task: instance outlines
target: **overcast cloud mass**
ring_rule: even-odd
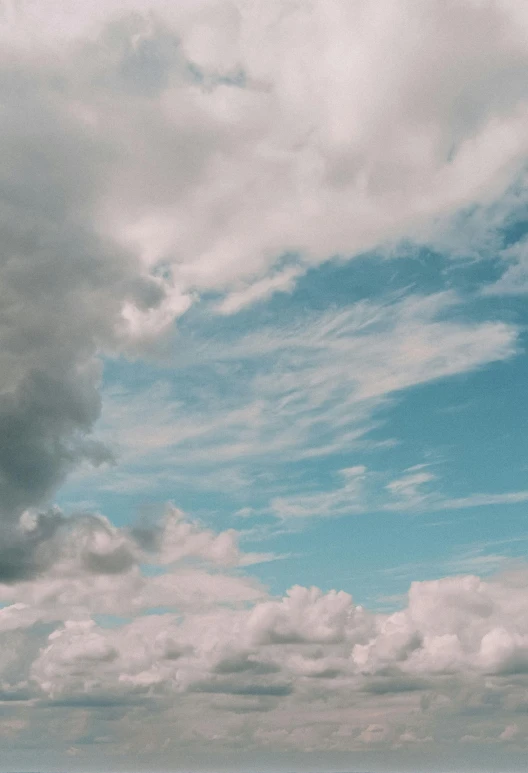
[[[0,771],[66,771],[522,771],[528,751],[528,608],[526,430],[528,247],[528,6],[520,0],[124,0],[0,0]]]

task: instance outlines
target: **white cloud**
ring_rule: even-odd
[[[97,486],[114,490],[169,488],[180,485],[242,490],[267,483],[258,473],[272,472],[278,460],[306,459],[369,445],[369,431],[379,426],[380,410],[396,394],[413,386],[471,371],[497,360],[505,360],[516,354],[518,330],[513,326],[498,322],[471,323],[444,319],[460,300],[450,293],[408,297],[390,299],[386,303],[358,302],[347,309],[297,317],[287,325],[269,325],[257,331],[209,339],[181,332],[172,377],[178,378],[178,388],[165,381],[142,391],[118,386],[106,392],[99,435],[115,448],[120,468],[96,473]],[[361,477],[357,477],[327,505],[331,509],[356,507]],[[280,494],[276,502],[279,507],[326,508],[323,498],[300,504]]]
[[[273,275],[258,281],[240,290],[233,292],[225,298],[217,309],[223,314],[231,314],[236,312],[259,301],[267,299],[274,293],[278,291],[283,292],[290,292],[294,289],[295,280],[303,271],[298,267],[289,267]]]
[[[274,498],[270,501],[270,511],[280,518],[324,517],[346,515],[358,515],[363,513],[379,511],[418,513],[452,510],[495,505],[513,505],[528,502],[528,491],[515,491],[499,493],[476,493],[462,497],[448,497],[436,485],[437,476],[422,469],[422,464],[407,470],[400,476],[382,485],[386,475],[362,466],[339,470],[343,483],[333,488],[312,493],[308,491]],[[472,559],[481,566],[487,561],[497,562],[505,557],[477,555]]]
[[[501,251],[500,256],[506,265],[506,269],[498,281],[484,288],[484,293],[490,295],[509,295],[522,294],[528,292],[528,239],[524,238],[513,245],[513,246]]]
[[[34,620],[46,619],[36,594],[26,607],[13,605],[0,611],[0,617],[20,617],[20,626],[4,636],[20,636],[9,659],[10,639],[6,638],[0,667],[3,692],[19,690],[23,704],[30,700],[42,707],[69,707],[71,711],[82,711],[83,736],[96,729],[100,712],[119,710],[120,723],[105,725],[108,742],[114,749],[135,747],[136,739],[129,726],[143,706],[149,712],[151,740],[169,732],[181,745],[207,737],[214,750],[239,740],[245,748],[256,750],[272,744],[276,749],[301,748],[307,742],[313,751],[333,749],[349,751],[374,744],[382,749],[438,741],[458,743],[464,735],[518,743],[526,729],[522,711],[528,654],[527,576],[525,569],[515,574],[498,576],[485,581],[473,575],[412,583],[405,607],[393,614],[375,614],[354,604],[350,594],[295,586],[281,599],[248,595],[244,604],[226,606],[226,575],[210,574],[211,583],[219,582],[215,604],[207,609],[192,606],[157,614],[141,615],[123,624],[103,628],[93,618],[94,606],[76,585],[67,603],[55,609],[54,630],[28,625],[27,608],[38,608]],[[6,727],[6,732],[30,733],[39,716],[30,712],[17,718],[18,724]],[[481,711],[470,726],[461,720],[470,705]],[[120,591],[124,608],[131,586]],[[183,575],[162,575],[178,584]],[[202,592],[200,583],[190,579],[197,595]],[[63,738],[68,747],[73,744],[68,730]],[[245,717],[242,737],[237,717]],[[494,713],[483,713],[487,701]],[[117,592],[115,581],[107,592]]]
[[[259,10],[242,4],[202,5],[194,15],[176,14],[172,21],[185,53],[202,73],[208,92],[174,77],[162,94],[157,132],[174,132],[183,144],[191,126],[199,151],[189,149],[185,162],[175,156],[175,183],[160,176],[158,155],[153,142],[147,159],[137,158],[117,175],[116,205],[108,207],[108,221],[113,233],[139,232],[143,222],[151,224],[136,241],[144,253],[166,260],[172,251],[178,251],[177,276],[199,289],[226,288],[238,281],[264,276],[284,250],[300,251],[311,264],[334,254],[350,255],[391,238],[406,235],[429,220],[498,194],[520,169],[526,146],[524,15],[497,3],[485,9],[467,1],[448,13],[440,2],[427,2],[417,15],[405,4],[345,6],[334,2],[299,6],[273,2]],[[243,88],[217,84],[237,70],[243,73]],[[143,182],[135,189],[132,203],[124,186],[134,171]],[[125,131],[134,147],[146,148],[133,126]],[[159,46],[156,32],[138,32],[153,49]],[[156,192],[156,209],[151,200],[155,178],[163,184]]]
[[[507,742],[513,740],[517,736],[519,732],[519,728],[517,724],[512,724],[507,726],[499,736],[500,740]]]
[[[521,170],[527,148],[526,15],[515,5],[496,1],[485,6],[468,0],[448,8],[439,0],[426,0],[418,9],[411,1],[349,4],[326,0],[300,5],[277,0],[258,6],[240,2],[165,3],[136,1],[111,7],[96,2],[88,15],[78,7],[64,20],[60,2],[21,6],[3,32],[5,48],[22,47],[25,32],[32,47],[32,62],[40,57],[54,71],[46,44],[62,50],[60,66],[69,79],[71,112],[89,129],[93,141],[116,149],[97,194],[96,212],[99,230],[137,251],[149,266],[162,262],[182,300],[166,304],[166,315],[182,313],[190,290],[231,292],[220,309],[231,312],[293,281],[294,274],[275,274],[274,264],[287,252],[297,251],[310,266],[337,254],[347,256],[402,236],[431,234],[441,220],[461,208],[498,197]],[[111,33],[98,31],[103,22],[135,10],[140,14],[114,23]],[[145,320],[147,332],[164,324],[151,313]],[[81,45],[89,35],[92,46]]]
[[[270,506],[273,513],[278,517],[283,518],[319,516],[317,517],[333,516],[344,514],[355,514],[364,512],[366,503],[365,480],[366,467],[359,466],[339,471],[344,479],[343,486],[331,491],[320,491],[316,493],[300,495],[291,495],[272,499]]]
[[[457,509],[467,507],[475,507],[489,505],[514,504],[522,503],[528,501],[528,491],[524,490],[522,491],[517,491],[494,494],[493,493],[475,494],[465,497],[446,499],[442,502],[442,509]]]

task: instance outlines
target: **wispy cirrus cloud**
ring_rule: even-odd
[[[462,497],[451,497],[442,492],[437,476],[428,471],[411,468],[397,478],[387,481],[387,474],[367,469],[363,466],[340,470],[339,476],[343,482],[335,488],[314,493],[308,492],[271,499],[270,510],[279,518],[298,518],[331,517],[386,511],[412,514],[425,513],[499,505],[514,505],[528,502],[528,490],[513,491],[497,493],[476,493]]]
[[[120,385],[107,389],[98,433],[112,445],[120,459],[119,469],[97,479],[102,487],[136,485],[156,487],[159,481],[178,481],[178,472],[191,466],[199,473],[200,485],[213,484],[220,468],[230,471],[222,482],[236,486],[254,483],[254,462],[276,469],[277,462],[322,457],[345,450],[367,448],[372,443],[368,433],[381,424],[381,408],[408,388],[481,368],[494,361],[509,359],[517,352],[517,329],[503,322],[449,322],[444,316],[460,302],[451,292],[433,295],[396,297],[384,303],[360,302],[350,308],[312,315],[281,326],[270,325],[255,332],[233,334],[210,341],[193,336],[187,345],[183,331],[176,345],[183,355],[171,373],[172,383],[166,379],[143,391]],[[378,443],[392,443],[390,436]]]

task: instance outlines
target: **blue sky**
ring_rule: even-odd
[[[528,490],[526,432],[528,249],[528,13],[516,0],[251,0],[94,0],[88,4],[48,0],[4,0],[0,14],[0,381],[0,773],[237,771],[416,773],[509,773],[525,770],[528,747]]]
[[[184,316],[162,352],[148,360],[107,360],[101,389],[116,412],[100,425],[107,438],[126,430],[141,441],[144,435],[153,437],[154,451],[138,449],[127,464],[126,450],[116,445],[116,465],[73,478],[59,491],[58,502],[69,508],[87,500],[121,526],[142,516],[144,512],[171,500],[210,526],[239,529],[249,549],[275,553],[277,561],[255,565],[251,571],[279,594],[296,582],[330,589],[337,584],[363,603],[386,606],[388,597],[404,594],[410,581],[467,571],[487,574],[526,555],[526,441],[523,423],[527,361],[524,354],[526,318],[524,296],[492,293],[504,270],[495,255],[478,260],[402,243],[390,257],[375,252],[346,261],[335,259],[306,273],[292,288],[233,316],[218,317],[214,299]],[[335,405],[330,382],[312,409],[313,436],[279,437],[292,423],[262,379],[293,377],[280,399],[297,388],[295,372],[310,370],[310,379],[326,378],[316,352],[294,348],[306,329],[317,331],[325,325],[337,326],[332,338],[375,335],[378,345],[391,347],[396,324],[412,348],[415,335],[426,331],[395,320],[404,304],[424,305],[427,323],[454,325],[479,337],[460,355],[466,341],[445,341],[440,372],[425,348],[418,372],[398,389],[385,388],[381,398],[366,398],[334,420],[340,402],[354,390],[355,368],[378,368],[364,354],[330,354],[323,367],[347,367]],[[343,469],[364,466],[362,492],[344,489]],[[523,243],[523,224],[520,220],[495,236],[506,245]],[[288,518],[277,506],[290,501],[310,510]],[[406,480],[414,489],[390,496],[391,481]],[[357,316],[371,327],[349,329],[346,315]],[[488,341],[503,324],[508,343]],[[288,345],[268,344],[270,336],[289,338]],[[264,422],[250,437],[243,425]],[[299,400],[310,400],[309,388],[304,385]],[[320,495],[340,497],[332,507]],[[430,323],[427,305],[439,307]],[[191,411],[192,425],[179,437]],[[387,318],[377,326],[374,315]],[[271,438],[264,423],[272,421]],[[446,336],[440,328],[430,336]]]

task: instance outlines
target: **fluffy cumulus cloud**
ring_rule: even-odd
[[[161,575],[137,570],[144,558],[144,538],[139,542],[128,532],[114,530],[102,519],[81,524],[63,540],[60,572],[56,564],[34,580],[0,586],[3,600],[20,599],[0,610],[0,624],[5,644],[1,664],[2,699],[49,716],[68,706],[83,721],[83,733],[73,730],[62,740],[85,753],[82,739],[112,709],[120,720],[108,726],[106,744],[113,755],[123,743],[140,753],[146,731],[137,726],[137,738],[125,736],[147,709],[153,721],[147,733],[158,744],[167,736],[166,750],[196,745],[208,738],[224,751],[242,742],[249,749],[272,747],[285,751],[311,749],[358,752],[379,745],[394,749],[433,744],[467,742],[468,728],[491,744],[521,744],[525,725],[528,654],[527,575],[524,569],[484,581],[473,575],[412,584],[404,608],[391,614],[373,613],[356,604],[348,593],[295,586],[282,598],[271,598],[254,583],[236,573],[234,548],[213,550],[225,535],[214,535],[170,511],[163,527],[173,532],[171,566]],[[11,728],[21,745],[32,729],[21,722]],[[187,526],[174,536],[174,523]]]
[[[50,148],[41,173],[53,163],[53,145],[79,157],[86,173],[73,201],[66,193],[68,181],[56,171],[55,184],[91,231],[133,253],[150,266],[161,265],[172,280],[161,302],[143,301],[147,308],[125,307],[126,324],[154,333],[190,303],[189,293],[208,291],[229,293],[220,308],[226,314],[276,290],[287,289],[295,279],[295,268],[277,269],[289,257],[309,266],[333,255],[347,256],[398,237],[426,233],[438,219],[466,206],[487,202],[502,192],[521,172],[526,146],[526,13],[517,3],[467,1],[447,4],[429,0],[417,8],[414,2],[350,3],[328,2],[183,2],[172,8],[166,3],[136,1],[112,9],[96,2],[90,12],[62,16],[59,3],[17,4],[5,26],[6,54],[11,62],[15,45],[20,79],[39,71],[38,105],[26,104],[27,111],[46,110],[50,134],[59,119],[68,137],[49,137]],[[62,153],[62,164],[77,183],[72,157]],[[16,89],[13,74],[7,88]]]
[[[220,321],[294,288],[305,273],[331,259],[342,261],[407,240],[461,247],[453,236],[461,209],[477,220],[499,197],[504,205],[490,227],[499,230],[523,199],[523,171],[528,143],[528,10],[514,0],[396,0],[345,2],[341,0],[196,0],[75,4],[5,0],[0,9],[0,371],[0,735],[14,752],[5,765],[60,767],[68,754],[86,768],[104,756],[117,768],[155,753],[155,766],[193,766],[206,742],[219,753],[393,751],[463,743],[526,751],[528,647],[527,578],[525,570],[487,580],[466,576],[412,584],[405,607],[391,614],[370,613],[344,592],[294,586],[283,598],[274,597],[246,568],[275,556],[243,551],[237,530],[212,530],[170,506],[159,522],[120,526],[90,508],[72,515],[54,506],[54,495],[70,473],[83,465],[114,466],[116,444],[126,461],[170,446],[173,467],[265,453],[297,460],[341,450],[368,432],[376,409],[394,392],[510,358],[518,351],[518,331],[512,320],[469,321],[458,313],[456,292],[419,293],[327,312],[299,324],[246,333],[218,354],[206,345],[181,357],[220,373],[236,362],[242,375],[217,414],[202,415],[196,399],[175,412],[160,400],[146,406],[150,433],[119,420],[122,394],[109,395],[120,426],[97,435],[104,359],[169,361],[174,324],[193,307]],[[366,467],[342,468],[343,486],[335,492],[275,497],[270,509],[282,518],[365,509]],[[385,486],[384,509],[418,508],[426,501],[451,510],[463,501],[421,492],[433,476],[410,472]],[[526,244],[521,241],[498,256],[503,272],[487,295],[525,292]],[[142,478],[115,474],[116,486],[149,488]],[[146,407],[131,399],[127,415]]]

